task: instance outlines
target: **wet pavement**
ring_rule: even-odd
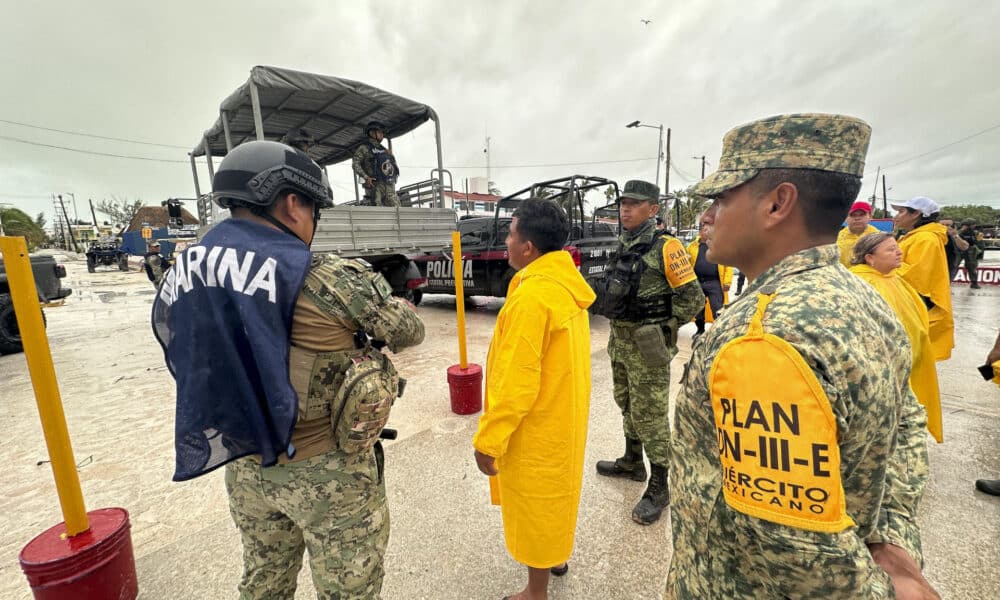
[[[83,261],[66,261],[72,296],[63,307],[47,311],[48,333],[88,509],[122,505],[130,511],[141,599],[234,598],[241,567],[241,545],[228,513],[221,470],[186,483],[172,483],[173,384],[148,325],[153,289],[143,273],[106,270],[88,275]],[[496,599],[523,587],[525,572],[505,553],[499,509],[489,506],[487,484],[474,465],[470,441],[478,416],[457,416],[450,411],[445,368],[457,362],[453,297],[429,295],[418,309],[427,326],[427,342],[396,357],[399,372],[409,380],[406,396],[396,405],[390,424],[400,430],[400,439],[388,445],[386,474],[392,521],[384,599]],[[1000,285],[971,291],[967,285],[953,286],[957,346],[951,359],[938,365],[944,406],[945,443],[937,446],[930,438],[931,478],[920,511],[927,575],[946,599],[1000,599],[1000,500],[974,491],[976,477],[1000,478],[1000,388],[982,381],[977,372],[1000,327]],[[622,453],[620,416],[611,396],[610,366],[605,349],[608,321],[596,317],[592,324],[593,397],[576,549],[568,576],[552,580],[550,599],[661,599],[671,550],[668,516],[649,528],[636,525],[628,516],[644,485],[596,477],[592,463]],[[0,356],[0,425],[7,433],[0,441],[0,458],[7,468],[0,482],[0,511],[6,516],[0,547],[0,599],[26,599],[32,596],[17,564],[17,553],[32,537],[62,520],[52,478],[43,440],[23,355]],[[501,300],[476,297],[468,303],[469,360],[482,365]],[[687,360],[693,325],[681,329],[681,352],[672,364],[673,394],[683,363]],[[300,598],[314,598],[307,565],[300,577]]]

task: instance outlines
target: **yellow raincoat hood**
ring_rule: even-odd
[[[948,359],[954,346],[954,324],[953,320],[950,282],[945,245],[948,239],[946,227],[938,223],[930,223],[913,229],[898,241],[903,254],[903,263],[898,272],[916,291],[919,295],[929,298],[935,305],[929,309],[930,337],[936,360],[940,361]]]
[[[929,335],[928,311],[916,291],[894,271],[886,275],[867,265],[855,265],[849,269],[874,287],[894,311],[906,331],[911,343],[912,351],[912,365],[910,377],[910,385],[917,399],[924,407],[927,413],[927,429],[939,443],[943,441],[943,429],[939,387],[934,356]]]

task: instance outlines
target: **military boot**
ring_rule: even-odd
[[[632,512],[632,517],[635,522],[644,525],[655,523],[669,503],[668,472],[666,466],[651,464],[651,474],[648,486],[641,499]]]
[[[647,474],[643,460],[642,441],[627,437],[625,455],[612,461],[597,461],[596,466],[598,474],[605,476],[627,478],[636,481],[645,481]]]

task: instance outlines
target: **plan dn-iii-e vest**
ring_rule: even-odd
[[[395,157],[384,147],[380,144],[369,142],[369,147],[372,157],[371,166],[376,180],[382,182],[395,183],[399,175],[399,169]]]
[[[610,319],[640,322],[652,322],[665,320],[672,316],[672,303],[673,289],[661,273],[660,256],[667,238],[661,234],[650,239],[639,241],[626,249],[622,244],[611,258],[602,278],[597,281],[594,286],[597,297],[593,306],[593,311]]]

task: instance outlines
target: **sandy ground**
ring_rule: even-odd
[[[89,275],[82,260],[66,257],[67,285],[75,290],[64,307],[47,311],[50,343],[88,510],[117,505],[129,509],[142,599],[234,598],[240,569],[240,544],[228,512],[221,471],[183,484],[171,483],[174,388],[148,324],[153,289],[143,273],[101,269]],[[391,425],[400,430],[400,439],[387,447],[387,478],[393,522],[383,597],[441,599],[496,598],[521,588],[524,572],[504,551],[499,512],[488,505],[487,485],[474,466],[469,442],[477,416],[456,416],[450,410],[445,369],[457,361],[453,297],[429,295],[419,310],[427,325],[427,342],[396,357],[396,365],[409,382],[406,395],[394,410]],[[1000,324],[1000,287],[973,291],[956,285],[955,296],[958,347],[952,360],[939,364],[945,407],[946,444],[931,446],[932,476],[921,511],[928,576],[947,599],[1000,598],[1000,500],[972,491],[976,477],[1000,477],[1000,390],[979,380],[974,367],[982,362]],[[670,554],[669,519],[645,529],[632,523],[628,515],[644,486],[596,477],[592,462],[621,454],[620,418],[611,398],[610,370],[606,353],[607,321],[593,319],[593,399],[577,545],[569,576],[552,583],[550,598],[660,599]],[[0,598],[15,600],[32,597],[17,562],[18,551],[33,537],[62,520],[24,355],[0,356],[0,425],[7,434],[0,439],[0,459],[7,468],[0,481],[0,512],[5,515],[0,544]],[[482,365],[500,300],[475,298],[468,311],[469,359]],[[672,368],[675,382],[687,357],[692,326],[682,329],[681,351]],[[307,566],[300,577],[300,598],[314,597]]]

